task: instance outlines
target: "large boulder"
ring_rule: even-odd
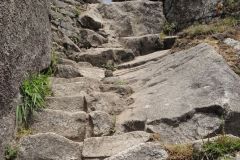
[[[223,58],[212,46],[205,44],[201,44],[193,48],[172,54],[169,54],[159,60],[142,65],[134,68],[117,71],[115,74],[125,81],[129,82],[135,91],[132,97],[136,102],[129,106],[129,109],[121,113],[117,120],[117,124],[123,124],[125,131],[132,130],[141,130],[146,129],[150,132],[160,133],[162,140],[173,143],[185,142],[203,138],[220,132],[222,124],[222,117],[226,117],[225,128],[225,132],[230,134],[239,135],[239,115],[240,109],[239,105],[240,101],[239,98],[240,92],[238,88],[240,87],[240,77],[232,71]]]
[[[27,0],[23,1],[15,0],[10,1],[8,0],[2,0],[0,7],[0,78],[0,118],[1,122],[0,127],[0,160],[1,158],[3,148],[1,146],[3,140],[6,141],[13,134],[12,130],[8,132],[8,129],[13,120],[7,118],[2,118],[7,115],[14,105],[11,105],[14,99],[17,95],[19,91],[19,87],[23,79],[24,75],[27,71],[39,71],[45,68],[49,65],[50,61],[50,51],[51,47],[50,42],[50,28],[48,16],[48,7],[47,0]]]
[[[171,23],[176,23],[174,24],[178,26],[176,27],[182,28],[186,26],[190,23],[190,24],[194,22],[194,21],[203,20],[207,20],[219,15],[217,7],[220,5],[223,0],[175,0],[168,0],[164,1],[164,12],[167,20]]]
[[[165,22],[165,18],[163,12],[163,6],[162,2],[158,1],[155,2],[151,1],[125,1],[127,2],[122,2],[106,4],[102,3],[91,7],[91,12],[86,13],[85,17],[86,16],[98,15],[102,19],[104,28],[109,34],[118,36],[122,37],[131,36],[139,36],[147,34],[153,34],[160,33],[162,30]],[[99,19],[95,18],[95,22]]]

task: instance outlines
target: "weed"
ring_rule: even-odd
[[[194,160],[215,160],[226,155],[233,154],[238,151],[240,151],[240,139],[238,138],[221,135],[223,136],[218,137],[216,140],[211,142],[209,141],[203,144],[202,149],[193,155],[194,156]]]
[[[102,65],[102,67],[107,69],[108,70],[115,71],[116,70],[116,66],[115,65],[111,63],[107,63],[107,64]]]
[[[34,111],[36,111],[43,108],[45,104],[45,97],[51,94],[50,87],[48,77],[48,75],[36,74],[34,74],[29,76],[28,77],[26,80],[24,80],[22,85],[20,89],[20,92],[22,96],[22,104],[18,105],[16,111],[16,119],[18,127],[28,128],[28,125]]]
[[[172,23],[166,22],[163,27],[163,33],[167,34],[168,35],[173,35],[176,31],[176,24]]]
[[[23,128],[19,128],[16,135],[16,139],[20,139],[21,138],[32,134],[32,130],[30,129]]]
[[[17,155],[17,147],[16,147],[9,145],[5,148],[5,159],[8,160],[12,160],[16,159]]]
[[[42,71],[42,74],[51,76],[55,74],[57,69],[57,66],[59,59],[54,49],[52,49],[51,55],[51,59],[50,66],[46,69]]]

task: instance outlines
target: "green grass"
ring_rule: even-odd
[[[17,124],[19,128],[28,128],[29,124],[29,123],[34,112],[45,107],[45,97],[51,94],[50,86],[48,78],[48,75],[36,74],[34,74],[29,76],[26,80],[24,80],[22,85],[20,89],[20,92],[22,96],[22,102],[21,104],[17,106],[16,113],[16,118]]]
[[[17,155],[17,147],[14,147],[10,145],[8,145],[5,149],[5,160],[12,160],[16,159]]]
[[[204,143],[202,147],[202,150],[197,152],[198,153],[194,153],[193,159],[196,160],[214,160],[218,159],[227,155],[231,155],[235,153],[236,152],[240,151],[240,139],[238,138],[226,136],[223,135],[216,139],[215,141]]]
[[[217,33],[221,33],[227,31],[233,27],[234,27],[240,23],[239,19],[238,18],[230,17],[226,17],[228,18],[221,19],[215,22],[208,24],[196,24],[191,26],[182,32],[188,36],[193,37],[203,35],[208,35]]]

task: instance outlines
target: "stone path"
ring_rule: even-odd
[[[60,58],[56,77],[51,78],[53,95],[47,98],[47,108],[35,114],[32,125],[33,135],[20,139],[19,160],[35,160],[39,159],[66,160],[131,160],[135,159],[142,160],[166,160],[168,156],[158,141],[170,143],[182,143],[199,139],[219,133],[222,127],[222,118],[227,112],[226,131],[236,135],[231,129],[234,125],[236,130],[240,129],[237,117],[240,113],[239,103],[240,105],[239,95],[240,79],[227,65],[224,60],[213,47],[206,44],[201,44],[191,49],[172,54],[167,49],[171,48],[176,37],[168,37],[161,39],[159,35],[165,21],[162,4],[160,1],[138,1],[116,2],[109,4],[89,4],[83,13],[76,12],[80,5],[78,1],[68,0],[52,0],[52,23],[54,46]],[[117,69],[111,77],[112,71],[104,69]],[[155,134],[161,136],[156,139]]]

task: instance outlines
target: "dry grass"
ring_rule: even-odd
[[[192,145],[184,144],[177,144],[175,145],[165,145],[165,149],[166,149],[169,155],[168,160],[192,160],[193,152],[193,150]]]
[[[194,37],[202,35],[208,35],[217,33],[221,33],[227,31],[232,31],[236,25],[237,26],[239,24],[239,20],[233,17],[226,17],[228,18],[220,19],[219,19],[215,21],[208,24],[196,24],[189,27],[183,31],[183,34],[186,36],[190,37]]]

